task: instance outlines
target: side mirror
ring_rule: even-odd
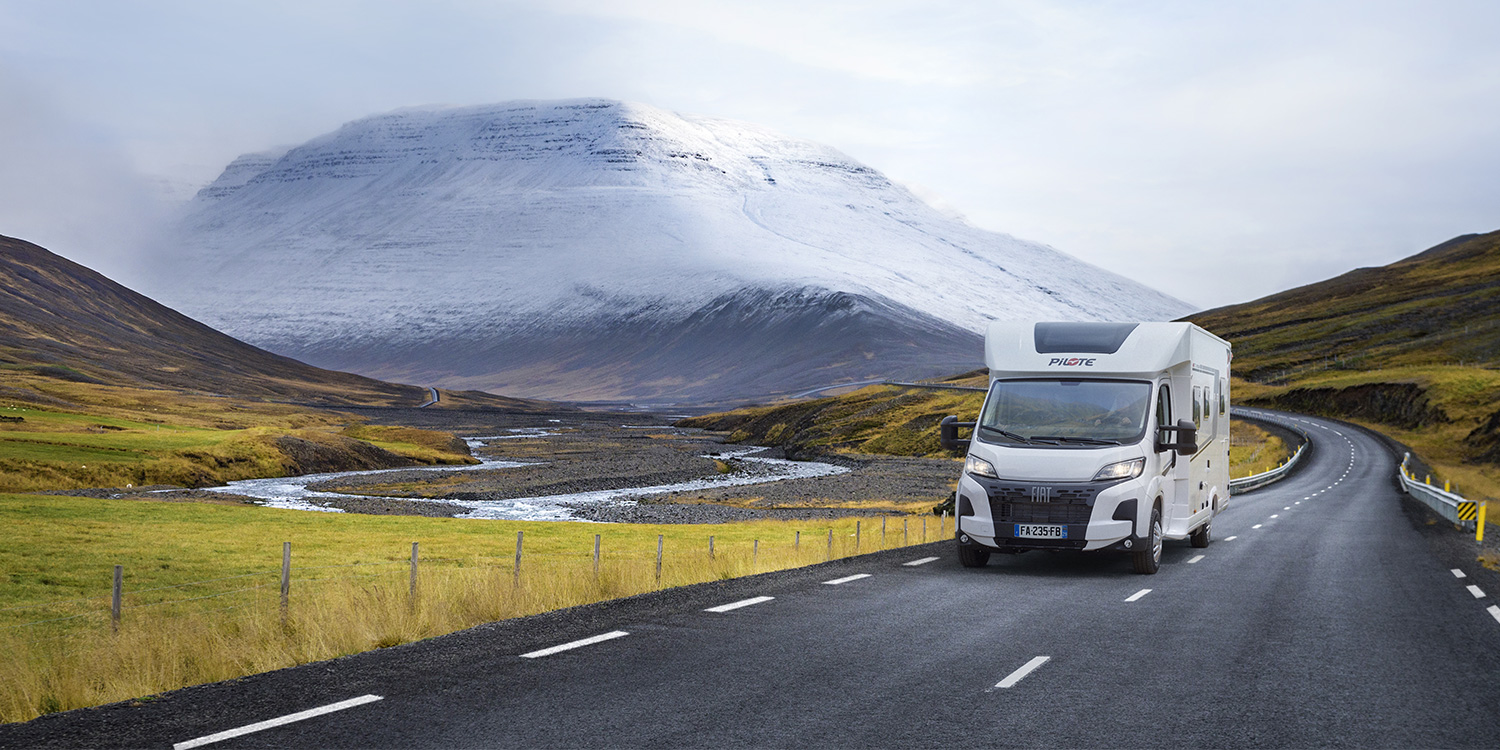
[[[1197,428],[1191,420],[1179,420],[1175,426],[1159,428],[1156,447],[1157,452],[1171,450],[1180,455],[1191,455],[1197,451]],[[1175,440],[1168,440],[1175,433]]]
[[[967,439],[958,439],[959,429],[971,429],[975,426],[975,422],[959,422],[957,416],[949,415],[940,421],[940,444],[943,449],[949,451],[957,451],[961,449],[967,449],[971,441]]]

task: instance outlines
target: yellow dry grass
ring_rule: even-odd
[[[673,587],[813,564],[828,559],[945,538],[952,524],[929,515],[891,518],[883,538],[879,519],[651,526],[518,522],[308,513],[253,507],[76,498],[0,495],[0,523],[17,533],[15,543],[0,551],[0,562],[12,575],[12,585],[0,590],[0,721],[22,721],[47,712],[96,705],[432,637],[487,622]],[[125,566],[124,607],[118,634],[110,633],[110,579],[114,563]],[[279,600],[281,542],[292,541],[291,599],[284,625]],[[410,596],[410,558],[412,541],[420,542],[416,597]],[[519,576],[514,559],[517,530],[526,534]],[[603,535],[597,575],[593,558],[594,534]],[[655,571],[658,537],[663,547],[660,579]]]

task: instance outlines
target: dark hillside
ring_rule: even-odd
[[[238,341],[32,243],[0,235],[0,371],[26,372],[72,381],[333,405],[416,405],[428,400],[428,390],[317,368]],[[490,406],[524,405],[528,403],[483,394],[464,394],[467,401],[481,400]]]
[[[1365,370],[1418,365],[1459,364],[1500,365],[1500,232],[1459,237],[1385,267],[1357,269],[1341,276],[1246,303],[1201,312],[1186,318],[1234,342],[1235,373],[1251,382],[1281,384],[1314,371],[1330,369]]]

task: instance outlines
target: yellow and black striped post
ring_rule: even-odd
[[[1464,501],[1457,504],[1457,513],[1459,521],[1475,521],[1477,517],[1477,504],[1472,501]]]

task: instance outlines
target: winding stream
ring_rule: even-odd
[[[345,512],[341,509],[317,504],[320,499],[369,499],[446,504],[470,509],[459,518],[560,521],[578,520],[569,505],[580,504],[631,503],[639,496],[759,484],[798,478],[824,477],[847,473],[850,469],[826,463],[793,461],[756,456],[764,448],[753,448],[704,457],[738,459],[741,471],[670,484],[520,498],[481,501],[446,498],[406,498],[310,490],[311,485],[349,477],[377,475],[397,472],[432,471],[454,472],[519,467],[537,463],[481,458],[481,464],[458,466],[435,466],[325,473],[289,477],[241,480],[205,490],[249,497],[268,507],[324,512]],[[522,434],[465,438],[471,448],[484,447],[485,441],[517,437],[539,437],[544,428],[524,428]]]

